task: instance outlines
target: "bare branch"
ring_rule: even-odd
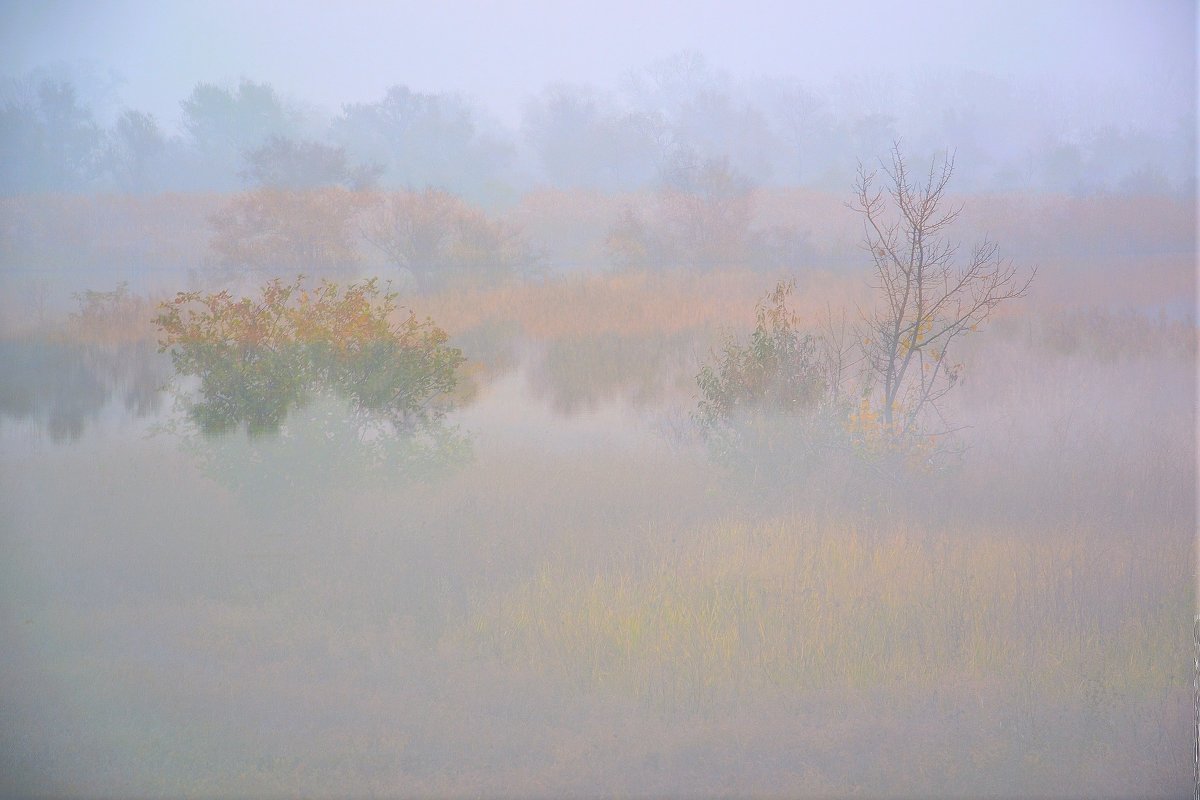
[[[946,237],[963,212],[963,205],[948,203],[947,192],[954,170],[954,153],[932,162],[927,172],[914,181],[899,142],[893,143],[889,164],[881,162],[878,170],[867,171],[860,163],[853,202],[847,205],[863,216],[863,247],[871,254],[879,303],[873,315],[860,314],[870,335],[862,340],[863,360],[881,385],[884,420],[888,428],[905,436],[917,432],[925,415],[942,416],[937,403],[957,384],[957,370],[947,359],[947,350],[957,337],[977,330],[999,305],[1026,295],[1037,270],[1024,274],[1010,262],[1000,259],[997,243],[986,238],[971,249],[969,259],[960,267],[955,266],[960,246]],[[881,172],[887,185],[881,188],[874,183]]]

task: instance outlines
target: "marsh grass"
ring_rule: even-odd
[[[876,688],[905,695],[928,692],[941,685],[999,686],[1014,693],[1030,692],[1062,705],[1093,699],[1147,700],[1187,687],[1187,622],[1194,598],[1186,589],[1191,568],[1184,541],[1152,562],[1138,556],[1145,541],[1086,531],[1047,531],[1041,536],[995,530],[917,530],[903,526],[865,530],[838,521],[791,517],[757,525],[729,522],[704,528],[684,547],[614,569],[583,573],[547,562],[536,576],[509,592],[485,599],[457,634],[484,653],[582,689],[633,696],[652,705],[692,707],[748,695]],[[1140,564],[1136,581],[1128,568]]]
[[[698,274],[683,272],[637,272],[567,275],[540,282],[527,282],[494,287],[460,287],[453,291],[428,295],[414,300],[418,313],[431,315],[452,332],[469,330],[492,320],[517,320],[526,336],[538,340],[611,334],[629,337],[675,334],[704,326],[743,328],[753,323],[753,310],[770,278],[761,273],[732,269]],[[851,278],[817,270],[805,270],[805,279],[800,286],[794,311],[815,322],[827,304],[860,297],[863,293],[858,276]]]

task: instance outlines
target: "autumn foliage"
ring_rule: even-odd
[[[318,269],[346,269],[360,262],[355,225],[356,216],[364,205],[365,195],[339,187],[299,190],[262,188],[237,196],[220,211],[209,218],[214,234],[209,244],[221,267],[228,272],[312,271]]]
[[[457,384],[456,370],[464,359],[460,351],[447,345],[447,334],[427,319],[399,313],[395,294],[382,290],[374,279],[342,287],[327,281],[308,291],[302,277],[287,283],[277,278],[263,285],[259,298],[236,298],[226,291],[217,293],[185,292],[162,304],[155,322],[160,331],[160,348],[169,351],[178,374],[200,377],[199,399],[191,407],[191,416],[204,433],[220,433],[244,425],[250,434],[276,431],[292,409],[305,405],[317,392],[331,392],[350,403],[357,413],[370,415],[402,430],[439,419],[445,410],[439,403]]]

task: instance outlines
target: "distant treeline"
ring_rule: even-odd
[[[1078,98],[1045,96],[991,76],[969,73],[897,87],[850,80],[824,90],[796,81],[736,82],[693,53],[684,53],[633,73],[614,92],[584,85],[551,85],[529,100],[516,127],[501,124],[487,110],[452,93],[421,93],[397,83],[375,102],[345,104],[332,116],[280,94],[273,86],[244,79],[236,85],[199,84],[181,101],[179,126],[132,107],[116,111],[109,99],[85,97],[70,75],[46,69],[6,81],[0,99],[0,194],[228,192],[247,186],[442,189],[486,206],[507,205],[534,187],[632,192],[670,186],[697,164],[721,163],[739,181],[756,186],[799,186],[843,192],[860,160],[871,163],[900,138],[916,162],[948,148],[958,152],[957,186],[960,191],[1041,191],[1085,196],[1096,192],[1191,195],[1195,189],[1195,119],[1187,108],[1174,120],[1092,116],[1083,123]],[[105,107],[112,122],[99,123],[95,105]]]

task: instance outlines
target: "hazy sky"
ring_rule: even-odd
[[[342,102],[375,100],[397,82],[422,91],[458,91],[479,100],[507,121],[514,121],[525,98],[553,80],[614,85],[627,71],[688,48],[704,53],[713,65],[739,77],[790,76],[818,83],[845,74],[892,74],[899,77],[971,69],[1017,79],[1052,78],[1066,86],[1106,87],[1165,107],[1195,96],[1196,12],[1191,0],[946,2],[771,2],[654,2],[642,0],[595,2],[390,2],[345,0],[341,2],[137,2],[0,0],[0,71],[13,75],[53,62],[89,62],[120,75],[122,103],[152,111],[170,125],[178,117],[178,104],[198,81],[232,82],[243,76],[271,83],[289,95],[335,111]]]

